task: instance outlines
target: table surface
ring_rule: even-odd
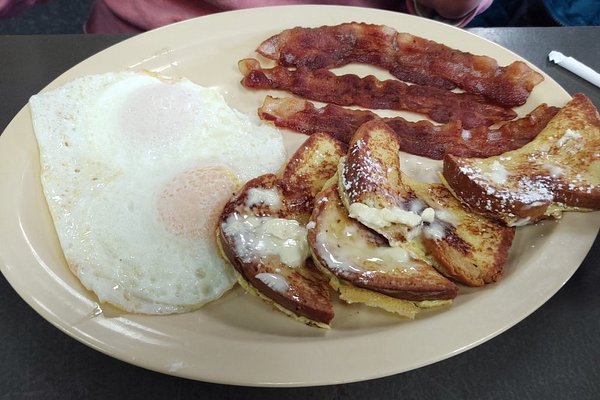
[[[296,399],[309,397],[343,399],[373,398],[378,399],[465,399],[597,399],[600,395],[600,271],[600,235],[579,269],[557,294],[526,319],[499,336],[475,348],[446,360],[398,375],[358,383],[302,388],[250,388],[197,382],[152,372],[111,358],[83,345],[58,330],[33,311],[13,290],[4,277],[0,279],[0,399],[43,398],[106,398],[151,399],[201,397],[205,399],[235,398]],[[0,36],[0,133],[26,103],[29,97],[76,63],[125,38],[121,36],[51,35],[45,36]],[[600,108],[600,89],[547,61],[549,50],[559,50],[600,71],[600,27],[565,28],[476,28],[473,32],[514,51],[545,71],[570,93],[583,92]]]

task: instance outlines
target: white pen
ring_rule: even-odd
[[[551,51],[548,56],[549,60],[568,70],[591,83],[600,88],[600,74],[591,68],[587,66],[579,61],[571,57],[565,55],[557,51]]]

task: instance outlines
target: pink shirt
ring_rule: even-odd
[[[280,5],[317,4],[336,4],[377,8],[400,11],[406,11],[405,7],[399,7],[399,0],[329,0],[321,1],[289,0],[152,0],[96,0],[94,4],[90,19],[86,25],[86,33],[141,32],[172,23],[195,17],[223,11],[229,11],[238,9]]]
[[[434,11],[419,5],[417,0],[349,0],[248,0],[95,0],[91,10],[90,17],[83,30],[88,33],[131,33],[142,32],[172,23],[208,14],[239,9],[266,6],[302,4],[336,4],[384,9],[411,13],[429,18],[441,20],[461,27],[465,25],[475,16],[487,9],[493,0],[481,0],[478,6],[464,17],[457,20],[449,20],[441,18]],[[40,0],[0,0],[0,18],[13,16]]]
[[[30,6],[37,2],[37,0],[0,0],[0,18],[9,18],[19,14],[21,12]]]

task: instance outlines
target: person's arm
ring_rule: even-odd
[[[17,15],[38,1],[36,0],[0,0],[0,18],[9,18]]]
[[[406,0],[406,4],[409,11],[414,14],[425,17],[438,20],[461,27],[466,25],[469,22],[477,15],[484,11],[492,4],[493,0]]]
[[[481,0],[455,0],[451,1],[445,0],[418,0],[419,3],[424,6],[434,10],[442,17],[450,19],[458,19],[463,17],[473,11],[481,2]]]

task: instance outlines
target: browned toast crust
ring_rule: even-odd
[[[497,281],[502,273],[514,235],[514,229],[493,220],[468,212],[443,185],[418,182],[400,171],[399,145],[389,127],[381,121],[374,120],[364,124],[357,130],[350,143],[348,154],[341,164],[340,172],[344,177],[338,186],[340,198],[351,215],[386,238],[390,245],[408,248],[413,256],[430,262],[445,276],[470,286],[478,286]],[[427,208],[436,216],[431,220],[423,220],[416,226],[408,226],[402,223],[393,223],[388,226],[373,226],[371,222],[352,214],[350,204],[359,202],[378,209],[396,207],[412,212],[417,217],[422,218]]]
[[[584,94],[576,94],[556,115],[535,139],[520,149],[486,159],[463,158],[447,155],[444,160],[442,173],[445,183],[457,197],[473,211],[505,222],[512,225],[521,225],[552,217],[559,217],[561,212],[571,209],[600,209],[600,117],[592,102]]]
[[[241,276],[260,293],[278,304],[300,316],[319,323],[328,324],[333,317],[333,310],[330,297],[329,288],[321,276],[310,262],[298,267],[292,268],[284,264],[275,256],[245,258],[237,251],[238,239],[227,234],[223,224],[231,217],[243,219],[247,215],[277,217],[291,219],[302,213],[299,207],[288,208],[282,196],[282,205],[278,212],[264,205],[256,205],[250,208],[247,206],[248,192],[251,188],[270,189],[282,194],[281,181],[274,175],[264,175],[248,182],[237,196],[227,204],[222,214],[220,227],[218,235],[224,254]],[[275,290],[256,277],[260,274],[275,274],[285,279],[289,288],[285,291]],[[310,211],[305,207],[304,212]]]
[[[341,156],[345,154],[347,150],[347,146],[343,143],[323,133],[316,133],[310,136],[306,141],[295,153],[287,163],[282,176],[282,182],[287,194],[293,192],[305,192],[313,199],[324,185],[336,172],[338,162]]]
[[[396,208],[408,211],[416,198],[412,190],[402,181],[399,156],[400,152],[399,144],[391,128],[380,119],[375,119],[367,122],[360,126],[350,141],[347,156],[340,160],[338,171],[339,182],[338,187],[340,197],[345,207],[350,211],[352,204],[359,203],[374,209],[392,209]],[[385,237],[392,246],[405,241],[411,235],[413,226],[397,222],[387,226],[376,226],[362,219],[361,222]]]
[[[495,282],[501,278],[515,233],[515,228],[507,226],[501,223],[467,211],[461,203],[441,184],[422,183],[410,180],[409,184],[419,198],[426,202],[429,207],[433,207],[438,215],[435,222],[442,231],[441,237],[435,237],[425,234],[420,237],[422,241],[425,251],[429,256],[436,269],[449,278],[469,286],[480,286]],[[447,222],[440,218],[440,213],[443,219],[444,214],[451,216]]]
[[[308,241],[317,265],[326,269],[326,273],[333,274],[339,279],[354,286],[367,289],[400,299],[419,301],[424,300],[442,300],[453,299],[458,293],[457,286],[441,275],[433,267],[422,261],[411,258],[407,261],[386,260],[380,263],[375,261],[380,255],[377,251],[383,248],[391,249],[384,238],[348,216],[347,212],[339,196],[336,184],[320,193],[311,220],[315,225],[308,232]]]
[[[402,206],[402,192],[408,192],[401,181],[399,163],[399,145],[389,127],[382,120],[378,119],[367,122],[360,126],[350,141],[348,154],[345,159],[341,177],[344,184],[344,191],[350,203],[362,203],[372,207],[380,208],[394,206]]]
[[[282,174],[282,178],[272,174],[263,175],[247,182],[238,194],[227,203],[222,212],[217,236],[224,255],[231,263],[237,272],[241,284],[286,313],[313,325],[324,327],[328,326],[334,315],[330,294],[330,288],[327,281],[315,267],[306,248],[306,259],[299,265],[288,265],[277,255],[261,252],[255,247],[249,249],[244,247],[244,241],[254,240],[252,227],[251,233],[231,230],[231,221],[253,221],[257,224],[262,222],[261,218],[273,219],[277,218],[296,221],[303,231],[313,209],[314,196],[327,179],[335,172],[339,158],[346,150],[344,145],[323,134],[317,134],[310,137],[291,158]],[[266,200],[274,200],[270,203],[256,198],[256,193],[262,193]]]

